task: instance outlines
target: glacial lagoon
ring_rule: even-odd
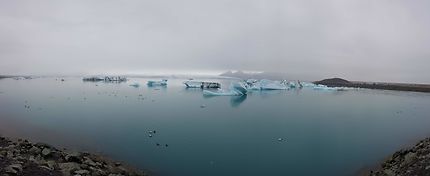
[[[31,139],[67,148],[101,153],[139,168],[149,170],[155,175],[166,176],[265,175],[275,176],[286,175],[355,175],[373,166],[397,150],[410,145],[430,135],[430,94],[423,93],[361,89],[342,91],[315,90],[308,88],[292,90],[253,91],[244,96],[229,96],[209,97],[203,96],[201,89],[187,89],[182,83],[186,79],[169,79],[167,87],[147,87],[146,82],[158,78],[132,78],[126,83],[83,82],[81,77],[66,77],[64,81],[54,77],[23,80],[0,79],[0,134]],[[224,88],[228,88],[229,83],[237,80],[229,79],[213,79],[222,83]],[[134,82],[140,83],[139,87],[129,86]]]

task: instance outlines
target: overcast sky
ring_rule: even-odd
[[[183,72],[214,73],[230,70],[242,70],[282,72],[297,77],[318,78],[339,76],[352,80],[389,81],[430,83],[430,0],[424,0],[135,0],[122,1],[118,0],[27,0],[0,0],[0,74],[74,74],[115,73],[166,73]]]

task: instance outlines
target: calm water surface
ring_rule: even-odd
[[[182,84],[183,79],[171,79],[167,88],[152,88],[145,85],[148,79],[136,78],[122,84],[82,82],[80,78],[68,78],[63,82],[50,77],[28,80],[0,79],[0,133],[9,136],[23,137],[65,147],[102,153],[140,168],[148,169],[160,176],[265,175],[353,175],[358,173],[360,169],[373,165],[393,152],[422,138],[430,136],[430,94],[405,92],[371,90],[327,91],[317,91],[310,89],[279,91],[252,92],[245,97],[203,97],[201,89],[186,89]],[[142,83],[140,88],[134,88],[128,85],[134,82]],[[153,137],[149,137],[148,130],[157,130]],[[226,85],[230,80],[218,80]],[[26,103],[31,109],[25,108]]]

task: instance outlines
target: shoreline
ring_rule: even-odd
[[[33,143],[24,139],[7,138],[0,135],[0,175],[42,176],[67,176],[71,175],[92,176],[118,176],[122,175],[131,176],[147,176],[148,173],[134,168],[122,163],[113,160],[102,155],[85,152],[70,151],[66,149],[58,149],[50,145],[42,143]]]
[[[430,85],[428,84],[423,84],[401,83],[394,83],[374,82],[370,82],[350,81],[339,78],[332,78],[328,79],[325,79],[320,81],[316,81],[313,83],[318,84],[325,85],[328,87],[344,87],[359,88],[372,89],[385,90],[404,91],[419,92],[430,93]]]
[[[397,175],[395,176],[424,175],[430,175],[430,137],[425,139],[421,140],[413,146],[403,149],[397,151],[379,164],[377,168],[374,168],[365,175],[374,176],[392,176]]]

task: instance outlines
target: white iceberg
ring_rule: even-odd
[[[160,81],[148,81],[147,84],[149,86],[166,86],[167,85],[167,81],[169,80],[166,79],[164,79]]]
[[[316,85],[312,88],[315,90],[323,90],[334,91],[339,89],[335,87],[329,87],[325,85],[318,85],[320,84]]]
[[[301,82],[301,85],[304,87],[315,87],[316,85],[316,84],[309,82]]]
[[[230,85],[230,89],[229,91],[225,91],[221,89],[220,89],[217,91],[216,92],[207,90],[203,90],[203,95],[208,96],[240,96],[245,95],[247,94],[247,90],[243,84],[244,83],[236,82],[238,83],[233,83]]]

